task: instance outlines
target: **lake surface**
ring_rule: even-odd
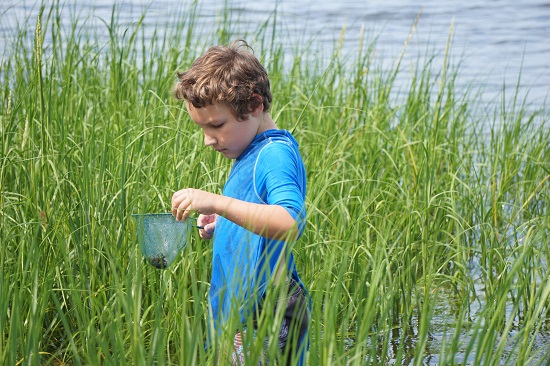
[[[286,42],[291,53],[295,44],[305,44],[312,39],[326,49],[325,57],[330,58],[332,49],[345,26],[345,40],[343,52],[352,55],[358,50],[362,28],[367,41],[377,39],[376,54],[388,68],[392,67],[402,51],[415,19],[422,13],[402,63],[404,77],[410,67],[424,61],[426,57],[434,55],[434,68],[438,70],[442,62],[451,26],[453,25],[452,60],[461,64],[457,87],[482,87],[484,100],[498,102],[503,89],[509,98],[514,94],[518,81],[521,77],[521,96],[528,96],[528,103],[541,106],[550,95],[550,0],[481,0],[460,1],[456,0],[436,1],[391,0],[363,1],[348,0],[332,1],[323,0],[281,1],[257,0],[253,2],[237,1],[226,1],[236,20],[234,33],[249,37],[263,22],[271,17],[276,7],[280,33],[275,35],[280,43]],[[159,28],[167,25],[179,11],[190,6],[191,1],[163,0],[125,0],[120,2],[120,22],[128,25],[139,20],[143,10],[148,9],[144,27]],[[5,49],[15,30],[21,27],[33,33],[38,9],[34,1],[0,0],[0,57],[5,57],[11,51]],[[113,2],[104,0],[85,2],[74,0],[76,7],[69,6],[63,20],[69,24],[74,14],[86,20],[85,25],[102,29],[107,39],[108,33],[100,19],[110,20]],[[433,319],[431,338],[428,345],[431,350],[423,364],[435,365],[448,320],[453,318],[448,314],[449,308],[436,309]],[[215,31],[216,23],[223,17],[224,1],[204,0],[200,4],[197,28],[207,34]],[[537,335],[535,346],[541,347],[550,343],[550,334],[542,332]]]
[[[425,62],[427,56],[434,56],[434,70],[440,70],[451,26],[453,24],[452,63],[460,63],[458,86],[466,88],[470,86],[483,88],[483,100],[498,102],[504,89],[508,98],[513,95],[520,79],[520,97],[527,96],[528,103],[537,106],[542,105],[550,95],[550,0],[472,0],[468,1],[450,0],[443,1],[433,0],[416,1],[412,0],[342,0],[338,1],[316,0],[291,1],[287,0],[226,1],[204,0],[199,2],[199,16],[196,28],[205,32],[215,32],[215,23],[223,16],[224,2],[231,10],[231,18],[236,19],[234,33],[248,36],[277,11],[279,41],[288,43],[290,52],[293,46],[313,40],[327,50],[326,55],[330,58],[332,48],[346,27],[343,53],[352,54],[358,50],[361,28],[368,43],[377,38],[376,55],[390,69],[402,51],[416,17],[421,15],[403,60],[400,78],[407,79],[409,67]],[[121,23],[130,24],[139,20],[143,10],[147,9],[146,26],[165,27],[178,11],[189,7],[193,1],[169,0],[119,0]],[[0,7],[0,55],[4,55],[7,36],[19,25],[28,23],[29,30],[33,32],[38,8],[34,1],[2,0]],[[68,23],[72,12],[87,20],[85,24],[104,27],[99,19],[109,20],[114,1],[97,0],[92,2],[68,1],[66,19]]]

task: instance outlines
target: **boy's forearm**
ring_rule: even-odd
[[[296,222],[286,209],[278,205],[257,204],[239,200],[225,196],[220,196],[215,205],[215,213],[259,235],[272,239],[279,239],[293,241],[297,239],[298,233],[298,228]]]

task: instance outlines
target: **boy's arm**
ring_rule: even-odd
[[[177,220],[186,220],[191,211],[206,215],[215,214],[222,216],[256,234],[272,239],[288,240],[292,241],[296,240],[298,233],[298,227],[295,220],[285,208],[279,205],[269,205],[252,203],[196,189],[188,188],[175,192],[172,198],[172,212]]]

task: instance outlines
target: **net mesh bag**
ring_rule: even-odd
[[[189,220],[182,222],[177,221],[171,213],[159,213],[157,214],[136,214],[132,215],[136,221],[137,227],[137,237],[140,244],[143,257],[152,265],[159,269],[165,269],[173,263],[180,251],[184,249],[186,245],[188,237],[189,229],[194,226],[193,222]]]

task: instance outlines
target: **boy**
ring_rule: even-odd
[[[306,174],[296,141],[288,131],[279,130],[269,113],[272,97],[267,73],[246,42],[240,40],[228,46],[214,46],[196,60],[188,71],[179,73],[174,92],[176,99],[184,101],[192,121],[203,130],[205,144],[234,161],[222,195],[186,187],[174,193],[172,199],[172,212],[177,220],[186,220],[191,212],[199,212],[197,224],[205,227],[198,232],[203,239],[213,239],[213,256],[211,286],[209,291],[210,325],[219,333],[232,314],[238,311],[241,321],[235,334],[231,358],[234,365],[242,365],[247,356],[246,331],[245,319],[252,315],[256,329],[263,310],[268,310],[283,315],[278,340],[278,359],[285,357],[283,362],[303,364],[308,345],[307,333],[309,321],[310,305],[309,296],[297,273],[291,247],[303,232],[305,217]],[[282,287],[286,290],[276,301],[275,309],[264,309],[266,294]],[[267,349],[270,345],[266,339],[259,364],[268,364]]]

